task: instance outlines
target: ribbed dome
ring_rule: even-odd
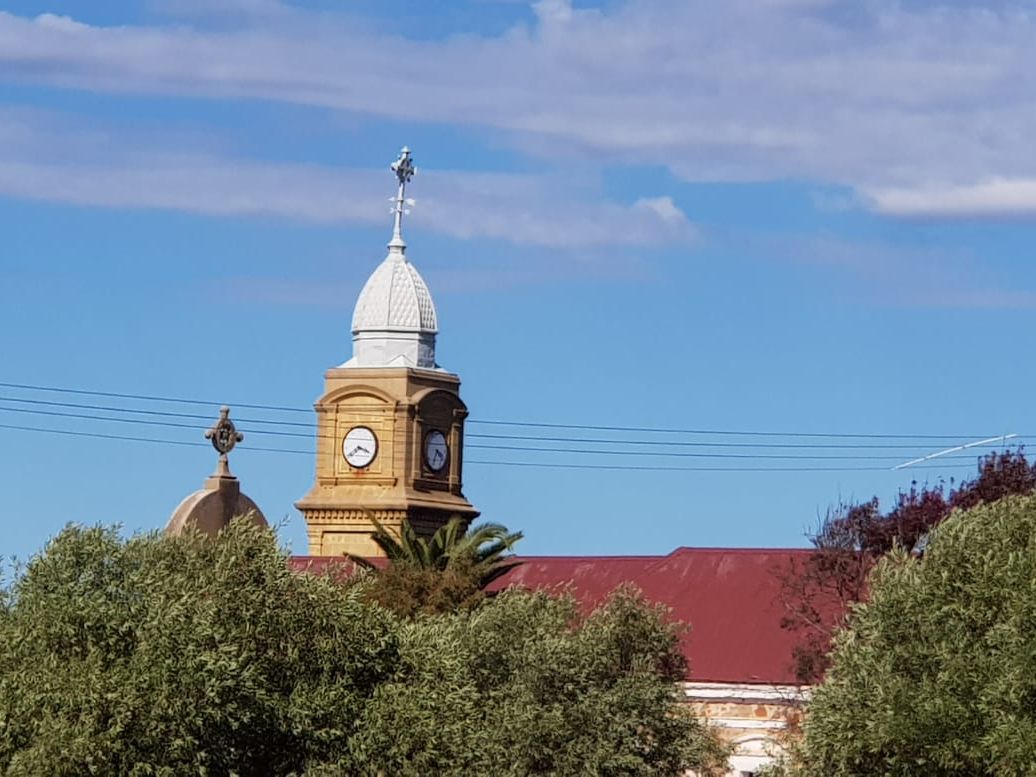
[[[402,237],[401,226],[406,205],[414,202],[405,198],[405,187],[415,172],[408,148],[404,147],[399,157],[391,167],[398,180],[398,191],[393,209],[394,224],[392,237],[388,244],[389,255],[374,271],[361,291],[355,307],[352,324],[353,342],[353,357],[340,366],[344,368],[393,368],[440,369],[435,361],[435,343],[437,331],[436,310],[427,286],[417,270],[405,258],[406,244]]]
[[[407,261],[401,250],[390,249],[390,253],[371,275],[360,294],[354,312],[352,327],[353,333],[380,331],[408,331],[430,333],[437,333],[437,315],[431,295],[423,279],[415,267]]]

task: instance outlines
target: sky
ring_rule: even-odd
[[[1036,377],[1031,338],[1036,322],[1036,148],[1030,132],[1036,124],[1036,2],[898,0],[617,0],[605,2],[462,0],[445,4],[398,0],[143,0],[7,2],[0,7],[0,488],[4,499],[2,556],[29,557],[68,522],[121,524],[127,533],[157,530],[216,465],[201,433],[226,402],[246,435],[230,466],[294,552],[305,553],[305,526],[293,503],[310,489],[314,464],[308,428],[326,369],[350,358],[352,305],[391,237],[392,162],[405,143],[418,165],[405,230],[409,257],[428,282],[439,314],[438,362],[459,375],[469,409],[465,494],[487,518],[525,532],[520,551],[531,554],[664,554],[679,546],[798,546],[831,504],[878,495],[886,505],[911,483],[968,478],[978,455],[1036,435],[1030,396]],[[1005,434],[1019,435],[898,469],[910,459]],[[88,391],[196,401],[164,402],[69,392]]]

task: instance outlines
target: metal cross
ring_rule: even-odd
[[[397,160],[389,167],[396,175],[398,182],[398,188],[392,211],[394,215],[394,226],[392,239],[388,246],[402,248],[406,247],[401,235],[402,216],[406,213],[405,206],[409,204],[413,204],[413,200],[406,200],[405,195],[405,188],[416,172],[409,148],[404,145]]]

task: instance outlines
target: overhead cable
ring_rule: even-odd
[[[693,435],[819,439],[916,440],[946,440],[953,442],[963,439],[975,439],[992,435],[970,434],[842,433],[824,432],[713,429],[559,423],[469,418],[468,423],[474,425],[486,425],[507,427],[626,432],[675,435]],[[312,413],[313,409],[279,405],[192,399],[129,393],[102,391],[12,382],[0,382],[0,387],[24,390],[148,401],[194,405],[215,406],[226,404],[239,408],[299,413]],[[280,421],[262,421],[262,423],[289,423]]]

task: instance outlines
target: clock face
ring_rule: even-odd
[[[378,448],[377,438],[368,427],[358,426],[351,429],[344,438],[342,448],[344,457],[350,466],[357,468],[363,468],[369,465],[375,458]]]
[[[441,471],[445,466],[447,462],[448,452],[448,448],[446,440],[443,434],[437,430],[433,430],[425,437],[425,460],[427,465],[432,471],[437,472]]]

